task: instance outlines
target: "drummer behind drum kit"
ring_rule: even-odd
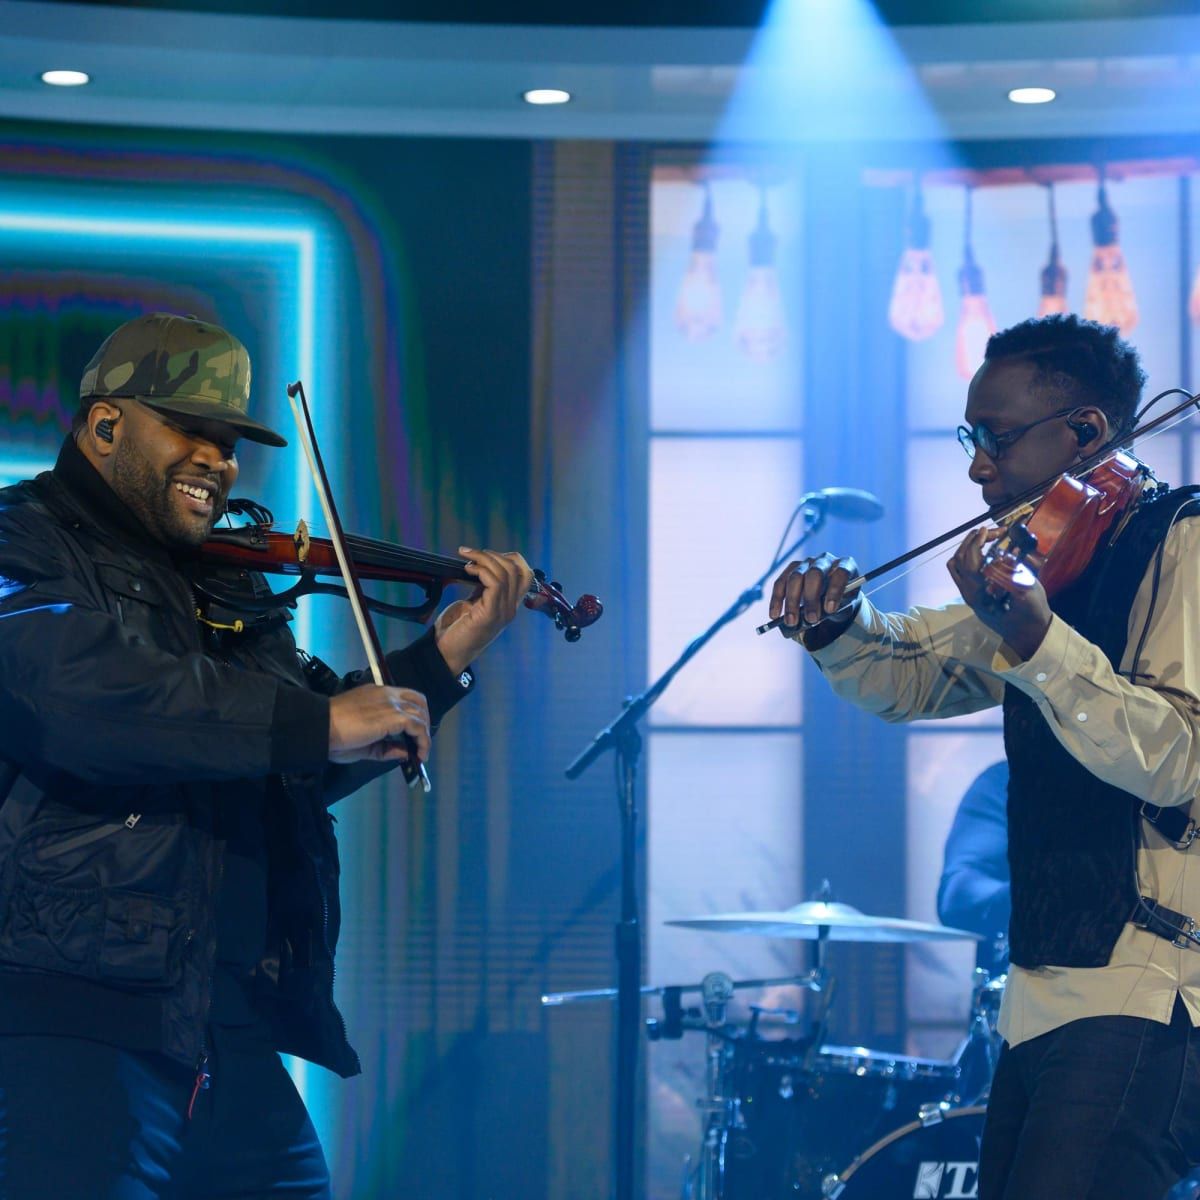
[[[968,1200],[978,1195],[978,1161],[985,1103],[1001,1042],[995,1026],[1005,979],[977,970],[968,1033],[950,1060],[925,1059],[822,1043],[835,983],[824,961],[828,941],[899,943],[977,939],[974,933],[909,920],[869,916],[845,904],[816,900],[779,912],[721,914],[666,922],[684,928],[815,941],[815,966],[808,972],[783,978],[736,981],[717,971],[697,985],[641,988],[643,994],[662,996],[663,1018],[646,1022],[651,1039],[677,1038],[687,1031],[703,1032],[706,1042],[706,1089],[700,1103],[703,1131],[696,1167],[687,1173],[681,1200]],[[744,1029],[727,1022],[727,1007],[736,991],[784,984],[808,988],[820,997],[812,1036],[768,1041],[758,1031],[764,1019],[799,1023],[799,1012],[756,1008]],[[551,1006],[616,997],[615,988],[544,995],[541,1003]],[[684,996],[699,995],[700,1007],[684,1007]]]

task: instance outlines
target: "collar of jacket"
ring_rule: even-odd
[[[176,553],[153,537],[137,517],[86,458],[69,434],[64,441],[51,474],[55,481],[65,490],[77,509],[98,530],[134,549],[138,553],[176,566],[187,555]]]

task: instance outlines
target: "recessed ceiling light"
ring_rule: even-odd
[[[571,93],[561,89],[549,88],[526,90],[522,95],[524,101],[533,105],[550,105],[565,104],[571,100]]]
[[[1008,92],[1008,98],[1011,102],[1019,104],[1042,104],[1052,102],[1056,97],[1056,93],[1053,89],[1044,87],[1022,87],[1013,89]]]
[[[71,87],[84,85],[90,82],[90,76],[85,72],[74,70],[48,70],[41,73],[40,80],[47,85],[65,87]]]

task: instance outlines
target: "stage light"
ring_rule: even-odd
[[[1193,323],[1200,324],[1200,270],[1198,270],[1194,280],[1189,299],[1189,314]]]
[[[40,76],[41,81],[48,85],[62,87],[72,87],[85,85],[90,82],[90,77],[85,71],[56,69],[42,72]]]
[[[1066,299],[1067,273],[1061,263],[1058,240],[1054,188],[1052,183],[1047,186],[1051,243],[1049,259],[1040,276],[1040,299],[1037,313],[1038,317],[1068,312],[1068,307]]]
[[[522,92],[522,99],[527,103],[533,105],[556,105],[568,103],[572,98],[571,93],[561,89],[548,88],[532,89]]]
[[[714,219],[711,190],[707,181],[704,186],[704,206],[700,217],[693,228],[691,255],[687,271],[681,283],[675,307],[675,324],[689,341],[699,341],[708,338],[720,327],[723,319],[723,303],[715,265],[715,254],[720,230]]]
[[[1034,105],[1048,103],[1056,99],[1057,94],[1052,88],[1034,86],[1015,88],[1008,92],[1008,99],[1012,102],[1018,104]]]
[[[919,181],[915,187],[907,227],[907,242],[895,276],[888,313],[889,324],[901,336],[911,341],[924,340],[937,331],[944,324],[944,310],[940,286],[930,251],[930,223],[924,207],[922,190]]]
[[[769,227],[765,185],[761,190],[758,222],[749,239],[750,270],[734,323],[734,339],[739,348],[754,361],[765,362],[777,356],[786,341],[786,330],[775,260],[777,239]]]
[[[966,201],[963,263],[958,272],[960,296],[960,311],[956,335],[956,365],[959,375],[966,379],[972,378],[983,360],[988,338],[995,332],[996,327],[986,295],[983,272],[974,259],[971,241],[972,207],[972,191],[969,187],[966,191]]]
[[[1108,203],[1104,178],[1101,174],[1098,190],[1098,208],[1091,218],[1092,235],[1094,245],[1085,298],[1085,317],[1103,324],[1115,326],[1126,335],[1137,325],[1138,311],[1133,287],[1119,242],[1119,220]]]

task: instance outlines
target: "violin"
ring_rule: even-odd
[[[1049,595],[1062,590],[1078,579],[1098,549],[1116,539],[1148,485],[1160,487],[1149,468],[1124,449],[1133,441],[1200,410],[1200,397],[1174,387],[1156,396],[1142,408],[1139,418],[1164,396],[1180,393],[1188,398],[1167,412],[1113,440],[1059,476],[1036,485],[997,512],[984,513],[847,582],[846,591],[853,591],[989,521],[1005,530],[985,555],[984,572],[988,580],[990,602],[1003,611],[1012,592],[1032,585],[1035,577],[1040,577]],[[760,636],[778,627],[786,634],[794,633],[781,616],[756,628]]]
[[[322,576],[342,577],[332,540],[311,536],[303,520],[292,535],[275,529],[272,513],[252,500],[232,499],[226,504],[228,514],[250,516],[249,524],[215,528],[199,552],[201,565],[299,577],[287,590],[255,596],[243,588],[224,583],[219,574],[199,573],[192,581],[199,592],[229,609],[258,614],[293,606],[301,596],[312,594],[348,595],[345,585],[323,581]],[[478,583],[467,571],[465,559],[434,554],[347,533],[345,543],[359,578],[414,585],[424,594],[418,604],[394,605],[365,595],[366,607],[379,614],[425,624],[441,601],[446,585]],[[578,641],[582,630],[596,622],[603,615],[603,605],[595,595],[585,594],[572,606],[557,582],[548,581],[543,571],[534,570],[534,582],[523,605],[550,618],[568,642]]]
[[[983,573],[988,582],[985,592],[989,605],[1002,611],[1007,607],[1012,593],[1033,586],[1035,579],[1040,579],[1049,597],[1059,593],[1080,577],[1101,545],[1115,540],[1134,510],[1152,476],[1144,464],[1123,450],[1116,450],[1080,478],[1065,473],[1052,484],[1035,504],[1027,505],[1006,517],[1002,534],[992,542],[984,556]]]

